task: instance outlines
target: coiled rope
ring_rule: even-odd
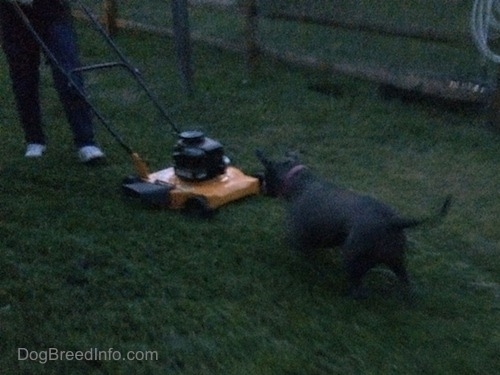
[[[475,0],[473,5],[471,17],[471,31],[473,39],[480,53],[486,58],[496,63],[500,63],[500,54],[493,52],[489,45],[489,40],[500,37],[500,0]]]

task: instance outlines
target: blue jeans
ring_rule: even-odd
[[[41,52],[41,48],[31,33],[26,27],[11,5],[0,0],[0,25],[3,37],[2,44],[8,63],[16,104],[27,143],[46,144],[46,139],[42,126],[39,92]],[[35,0],[32,7],[22,7],[37,32],[56,59],[61,68],[70,73],[76,68],[80,66],[76,37],[72,25],[68,8],[58,1],[47,2]],[[73,134],[75,145],[81,147],[94,144],[94,131],[92,123],[92,113],[89,106],[79,93],[84,91],[83,79],[80,73],[72,73],[73,82],[79,89],[77,90],[70,84],[65,74],[49,60],[51,67],[54,83]]]

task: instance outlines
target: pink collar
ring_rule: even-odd
[[[282,188],[280,194],[282,196],[284,196],[287,192],[290,186],[291,180],[300,172],[306,168],[307,167],[301,164],[298,164],[288,171],[283,181]]]

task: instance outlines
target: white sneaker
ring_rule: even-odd
[[[92,162],[101,159],[105,158],[105,154],[96,146],[83,146],[85,147],[81,147],[78,151],[78,156],[81,162],[86,163]]]
[[[28,158],[38,158],[42,156],[46,149],[46,146],[42,144],[28,144],[26,148],[25,157]]]

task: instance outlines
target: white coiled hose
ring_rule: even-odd
[[[489,45],[489,40],[500,36],[500,0],[474,0],[471,17],[471,31],[473,39],[480,53],[486,58],[496,63],[500,63],[500,54],[493,52]]]

